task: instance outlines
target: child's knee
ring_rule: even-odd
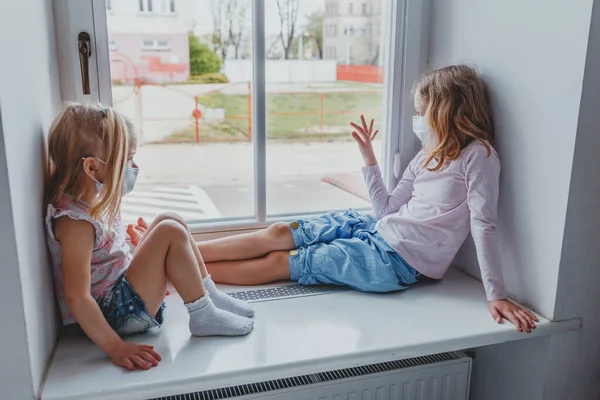
[[[284,279],[289,279],[289,251],[275,251],[270,253],[265,257],[266,263],[266,269],[269,276],[269,279],[274,281]]]
[[[170,219],[164,219],[158,223],[154,229],[154,233],[158,235],[162,235],[168,238],[175,240],[185,240],[187,243],[189,240],[189,234],[186,227],[177,221]]]
[[[284,222],[276,222],[268,227],[267,230],[267,234],[275,240],[285,238],[291,234],[290,232],[290,228],[288,224]]]
[[[174,221],[178,223],[187,229],[187,224],[185,220],[182,217],[175,213],[169,212],[164,212],[157,216],[155,220],[155,224],[158,224],[164,221]]]

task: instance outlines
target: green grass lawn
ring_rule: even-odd
[[[328,140],[341,137],[348,137],[351,130],[350,121],[359,121],[360,113],[364,113],[366,118],[376,118],[375,129],[379,129],[382,113],[383,91],[368,87],[367,91],[345,92],[325,92],[323,100],[323,125],[321,130],[321,93],[277,93],[267,94],[267,137],[275,139],[323,139]],[[217,93],[199,96],[199,103],[206,108],[225,108],[225,120],[217,122],[201,121],[201,139],[206,140],[248,140],[248,97],[244,95],[232,95]],[[188,129],[171,134],[170,140],[182,141],[195,139],[195,129],[192,124]]]

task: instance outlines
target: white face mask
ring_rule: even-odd
[[[130,193],[133,189],[139,172],[139,168],[135,167],[126,166],[125,170],[125,174],[123,183],[123,187],[122,196]],[[89,177],[95,181],[98,194],[101,191],[103,184],[91,177]],[[102,160],[96,158],[96,160],[104,164],[107,164]],[[85,160],[85,157],[82,158]]]
[[[413,131],[418,138],[419,138],[423,145],[427,145],[429,140],[431,136],[431,130],[429,126],[425,117],[424,116],[415,115],[413,118]]]

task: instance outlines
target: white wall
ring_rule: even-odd
[[[266,65],[266,77],[267,83],[284,83],[307,82],[333,82],[337,80],[337,65],[335,61],[331,60],[267,60]],[[224,73],[228,78],[230,82],[249,82],[252,78],[252,60],[226,60],[224,64]]]
[[[584,399],[600,399],[600,315],[597,308],[600,303],[600,292],[597,287],[600,282],[600,175],[600,133],[600,2],[595,1],[590,32],[587,58],[575,148],[565,230],[560,265],[556,303],[554,314],[556,319],[565,319],[577,316],[582,318],[583,326],[581,330],[553,338],[551,354],[554,360],[548,371],[547,392],[554,394],[555,398]],[[565,366],[570,373],[565,375]]]
[[[507,0],[494,2],[475,0],[433,0],[430,49],[430,61],[432,69],[459,62],[469,62],[478,67],[490,84],[495,117],[497,146],[503,164],[499,212],[503,271],[508,291],[548,317],[553,315],[577,124],[591,11],[592,0],[569,2],[557,0]],[[458,259],[458,263],[474,274],[479,273],[472,246],[468,246]]]
[[[600,120],[600,3],[589,0],[572,2],[533,0],[506,0],[502,2],[483,2],[476,0],[433,0],[432,27],[430,57],[433,69],[451,63],[466,61],[478,66],[490,84],[497,130],[497,145],[503,166],[501,182],[500,225],[504,274],[509,291],[546,315],[557,320],[582,317],[583,329],[565,334],[476,349],[471,394],[471,399],[555,399],[584,400],[600,398],[600,317],[597,306],[600,302],[600,248],[598,244],[600,220],[600,157],[600,138],[598,131]],[[478,274],[473,245],[468,242],[456,262],[474,274]]]
[[[3,1],[0,7],[0,50],[4,56],[0,65],[0,102],[2,133],[0,151],[0,244],[2,263],[0,270],[0,318],[2,325],[0,332],[0,398],[29,399],[36,397],[43,373],[56,340],[57,324],[51,275],[48,262],[42,221],[43,169],[43,140],[60,102],[52,9],[51,2],[44,0]]]

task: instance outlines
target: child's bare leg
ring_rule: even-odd
[[[232,261],[223,261],[211,263],[207,263],[207,267],[215,282],[234,285],[256,285],[290,279],[289,264],[289,251],[276,251],[270,253],[264,257],[250,260]]]
[[[167,220],[172,220],[177,222],[184,226],[188,232],[190,242],[194,250],[194,254],[196,258],[202,277],[204,278],[209,274],[204,264],[203,258],[194,240],[184,219],[178,215],[174,213],[162,213],[154,220],[150,226],[148,226],[142,217],[138,219],[138,224],[136,228],[139,227],[139,231],[145,232],[140,241],[140,244],[148,234],[150,232],[161,222]]]
[[[190,232],[184,219],[176,214],[170,213],[164,213],[157,217],[150,226],[146,225],[144,220],[140,218],[137,225],[145,231],[144,238],[159,224],[164,221],[174,221],[183,226],[188,234],[190,246],[194,253],[198,268],[202,277],[205,288],[209,293],[213,302],[218,308],[246,317],[251,317],[255,314],[253,308],[244,302],[233,298],[224,293],[220,292],[209,275],[202,256]]]
[[[155,315],[162,303],[168,279],[172,282],[186,304],[190,313],[190,331],[196,336],[221,335],[240,335],[247,334],[253,327],[252,321],[248,319],[215,307],[206,293],[194,253],[187,230],[178,222],[165,220],[157,224],[140,245],[127,272],[127,278],[137,293],[145,302],[149,312]]]
[[[264,256],[272,252],[279,251],[290,250],[295,248],[294,243],[288,223],[279,222],[272,225],[265,229],[251,233],[232,236],[198,243],[198,247],[206,263],[210,263],[218,261],[245,260],[253,259]]]

